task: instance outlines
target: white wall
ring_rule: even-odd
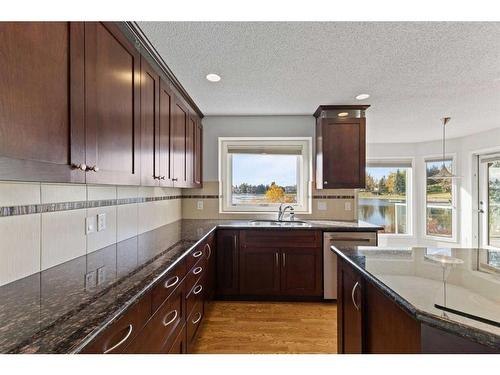
[[[315,120],[313,116],[212,116],[206,117],[202,120],[204,128],[203,153],[203,177],[204,181],[218,181],[218,137],[246,137],[256,136],[269,137],[302,137],[307,136],[314,137],[315,125]]]
[[[496,151],[500,151],[500,128],[446,141],[446,154],[455,156],[456,164],[456,174],[462,177],[457,182],[457,240],[453,242],[428,240],[424,235],[425,217],[425,171],[424,158],[438,155],[442,152],[442,141],[415,143],[407,143],[367,144],[367,158],[377,159],[388,158],[414,158],[413,196],[414,200],[413,208],[413,236],[409,238],[400,238],[388,236],[381,236],[380,245],[398,245],[449,246],[472,247],[477,246],[477,238],[474,237],[477,220],[477,203],[475,198],[476,194],[476,181],[473,168],[473,158],[474,154]]]

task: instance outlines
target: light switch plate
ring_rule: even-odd
[[[318,209],[318,210],[322,211],[326,211],[327,209],[327,203],[323,201],[319,201],[317,205]]]
[[[97,215],[97,231],[102,231],[106,229],[106,214],[104,213],[102,213]]]
[[[352,206],[351,202],[346,202],[345,201],[344,206],[345,211],[350,211],[352,210]]]
[[[85,289],[88,290],[94,288],[96,285],[96,272],[94,271],[92,271],[85,274]]]
[[[103,266],[97,269],[97,285],[100,285],[104,283],[106,278],[105,273],[105,266]]]
[[[92,233],[96,231],[96,221],[94,217],[87,217],[85,222],[86,228],[86,234]]]
[[[204,208],[204,202],[202,200],[198,200],[200,201],[197,201],[197,209],[199,210],[203,210]]]

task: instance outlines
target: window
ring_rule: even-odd
[[[358,193],[358,219],[384,227],[383,233],[389,234],[408,235],[412,233],[411,224],[411,184],[412,164],[411,160],[407,161],[368,161],[366,171],[366,189],[362,190]]]
[[[452,239],[454,238],[455,225],[456,221],[455,217],[454,190],[454,179],[432,179],[441,169],[443,164],[443,160],[425,160],[426,174],[425,207],[426,215],[426,224],[425,232],[427,236]],[[449,171],[454,171],[454,166],[453,159],[445,159],[444,164]]]
[[[220,202],[220,212],[275,212],[280,204],[284,203],[292,205],[296,212],[310,213],[310,205],[311,138],[219,138],[219,187],[222,198]]]

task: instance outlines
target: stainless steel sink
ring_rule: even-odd
[[[309,223],[304,221],[298,220],[289,221],[282,220],[284,221],[272,220],[261,219],[259,220],[254,220],[250,221],[251,224],[256,225],[260,225],[281,226],[305,226],[309,225]]]

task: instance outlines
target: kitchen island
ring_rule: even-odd
[[[485,249],[442,249],[421,247],[390,249],[355,246],[337,248],[332,246],[331,250],[338,256],[338,346],[340,353],[500,353],[500,275],[481,263],[487,256]]]

